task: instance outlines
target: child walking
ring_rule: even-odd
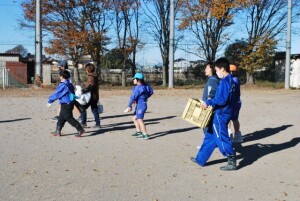
[[[238,119],[240,110],[241,108],[242,102],[240,98],[241,93],[240,90],[240,82],[238,77],[237,76],[237,66],[233,64],[230,64],[230,71],[232,75],[233,78],[232,78],[237,87],[238,95],[238,103],[235,105],[233,115],[230,122],[229,123],[228,129],[230,137],[233,143],[242,143],[243,141],[243,137],[240,130],[240,124]],[[231,128],[230,130],[231,125],[231,121],[232,122],[234,130],[234,133],[231,133]]]
[[[61,131],[66,121],[70,124],[77,129],[78,133],[74,136],[78,137],[82,137],[80,136],[85,133],[85,131],[77,120],[74,119],[72,111],[73,111],[74,105],[74,100],[71,100],[70,95],[71,93],[74,94],[74,88],[72,84],[69,82],[70,74],[67,70],[62,70],[60,73],[60,83],[56,89],[56,91],[50,96],[49,97],[47,106],[50,107],[53,102],[58,99],[61,106],[57,123],[55,131],[50,133],[54,136],[61,136]]]
[[[88,128],[86,123],[87,119],[87,114],[86,109],[90,106],[91,106],[91,110],[94,116],[95,122],[95,126],[94,124],[93,128],[101,128],[100,123],[100,118],[98,110],[99,92],[99,84],[98,75],[95,67],[92,63],[88,63],[85,67],[86,72],[88,77],[86,85],[86,88],[82,89],[82,94],[89,92],[91,93],[91,97],[89,102],[85,105],[80,105],[77,101],[76,104],[77,106],[81,112],[81,123],[84,128]]]
[[[125,111],[130,111],[132,110],[132,106],[135,102],[136,105],[134,114],[132,117],[136,130],[136,132],[132,136],[139,138],[145,139],[149,139],[149,136],[144,123],[143,118],[144,120],[144,115],[147,109],[147,101],[149,97],[153,94],[153,90],[150,86],[150,85],[146,84],[144,80],[144,75],[141,73],[136,73],[134,77],[133,78],[133,82],[135,86],[132,91],[132,94],[129,101],[127,110]]]

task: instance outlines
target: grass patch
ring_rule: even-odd
[[[262,81],[256,81],[255,84],[256,87],[268,88],[277,89],[283,89],[285,85],[285,83],[283,82],[278,82]]]

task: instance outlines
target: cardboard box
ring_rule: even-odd
[[[212,107],[210,105],[207,109],[203,109],[200,107],[201,101],[198,99],[193,98],[189,98],[188,102],[186,106],[182,115],[182,119],[183,119],[188,122],[201,128],[203,128],[207,127],[207,126],[211,120],[213,111]]]

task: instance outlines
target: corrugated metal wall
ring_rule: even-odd
[[[27,65],[26,63],[18,62],[6,62],[6,68],[9,69],[11,78],[11,83],[12,85],[19,84],[27,84],[28,82],[27,69]]]

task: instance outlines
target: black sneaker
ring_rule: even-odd
[[[59,131],[55,131],[50,133],[52,134],[50,135],[57,136],[61,136],[61,132]]]
[[[150,137],[148,134],[143,135],[145,134],[143,134],[141,138],[142,139],[148,140]]]
[[[87,125],[88,124],[82,124],[80,125],[84,128],[88,128]]]
[[[53,121],[58,121],[59,116],[54,116],[54,117],[49,120]]]
[[[101,125],[95,125],[91,128],[100,129],[101,127]]]
[[[141,132],[137,132],[131,135],[134,137],[136,137],[142,134]]]
[[[190,160],[195,163],[197,163],[196,158],[192,157],[191,156]]]
[[[85,132],[85,130],[83,129],[77,132],[79,133],[74,136],[77,137],[81,137],[81,134],[82,136]]]

